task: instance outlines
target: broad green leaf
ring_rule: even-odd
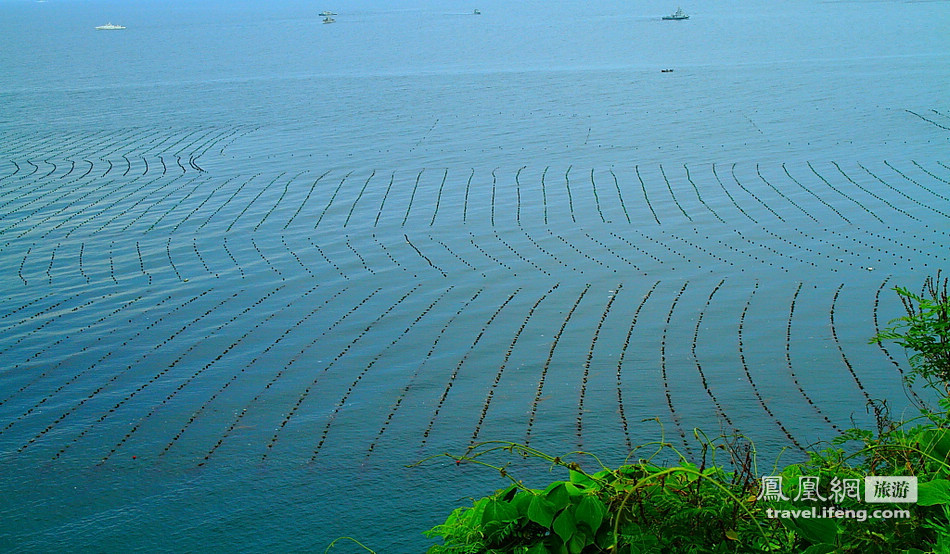
[[[581,554],[585,547],[592,542],[588,536],[578,530],[567,542],[566,545],[570,554]]]
[[[729,529],[730,530],[726,530],[724,534],[727,539],[730,540],[734,541],[739,540],[739,538],[738,534],[735,530]]]
[[[572,495],[568,488],[569,487],[575,491],[577,491],[576,487],[564,482],[556,482],[549,486],[544,493],[544,497],[553,503],[556,509],[562,509],[570,504]]]
[[[800,534],[804,538],[810,542],[816,544],[824,543],[835,545],[839,531],[839,527],[837,523],[834,519],[826,518],[798,518],[796,519],[781,519],[782,523],[788,528]]]
[[[586,495],[576,507],[574,515],[576,522],[579,524],[583,523],[589,527],[591,533],[596,533],[602,522],[607,509],[603,502],[595,496],[591,495]]]
[[[521,516],[526,516],[531,502],[536,496],[536,495],[526,491],[520,491],[513,499],[511,503],[516,509],[520,517]]]
[[[918,497],[917,504],[923,506],[929,506],[950,503],[950,481],[942,479],[919,483],[918,488]]]
[[[570,470],[570,482],[581,487],[587,488],[593,485],[593,480],[587,475],[581,472]]]
[[[536,495],[531,500],[527,511],[527,515],[529,519],[545,528],[550,528],[553,522],[554,516],[557,510],[554,504],[544,496]]]
[[[518,510],[508,502],[494,498],[489,498],[482,513],[481,520],[483,525],[493,521],[502,522],[512,521],[518,518]]]
[[[560,511],[562,512],[553,521],[552,528],[566,545],[576,530],[575,519],[571,512],[570,508]]]

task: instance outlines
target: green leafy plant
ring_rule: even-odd
[[[822,449],[811,449],[805,461],[772,470],[786,485],[806,477],[828,490],[836,483],[861,480],[867,476],[915,476],[918,483],[918,502],[899,505],[907,517],[845,518],[774,517],[775,511],[792,514],[796,499],[788,486],[777,499],[764,497],[755,465],[755,451],[751,443],[739,436],[721,436],[713,441],[698,431],[694,435],[702,450],[697,466],[663,440],[640,447],[617,469],[606,468],[595,456],[580,451],[556,458],[523,445],[496,442],[480,443],[461,456],[451,456],[456,463],[474,463],[495,469],[510,482],[509,486],[452,512],[444,522],[425,533],[443,540],[429,549],[433,553],[482,553],[497,552],[586,554],[598,552],[625,553],[735,552],[892,553],[950,552],[950,310],[946,281],[938,276],[926,280],[923,294],[917,295],[904,288],[895,288],[908,314],[874,337],[871,342],[893,341],[910,351],[911,379],[921,377],[931,386],[946,393],[937,410],[922,406],[920,417],[906,421],[891,420],[886,401],[869,402],[868,408],[876,419],[875,429],[849,429]],[[511,456],[540,460],[567,473],[567,479],[552,482],[544,489],[530,489],[510,474]],[[836,497],[834,509],[867,511],[869,506],[854,496]],[[656,447],[652,456],[628,463],[639,451]],[[575,459],[595,462],[595,471],[587,472]],[[672,454],[673,464],[655,463],[662,453]],[[508,457],[507,463],[492,461],[497,456]],[[726,460],[716,460],[724,452]]]
[[[924,284],[924,293],[916,294],[906,288],[898,287],[894,289],[900,297],[907,315],[891,321],[888,327],[872,338],[871,342],[893,341],[911,353],[909,360],[913,371],[907,377],[912,380],[917,376],[924,378],[932,386],[942,386],[945,393],[950,396],[950,298],[948,298],[948,279],[940,277],[939,271],[936,277],[928,277]]]

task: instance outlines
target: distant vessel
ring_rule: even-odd
[[[684,20],[689,19],[689,16],[683,11],[681,7],[677,7],[679,8],[672,14],[668,16],[663,16],[662,19],[665,20]]]
[[[329,17],[334,15],[338,15],[337,13],[330,11],[324,11],[319,14],[319,15],[323,17]]]
[[[336,20],[331,17],[327,16],[323,19],[323,23],[326,24],[330,23],[334,23],[335,21]]]
[[[475,9],[473,13],[475,15],[480,15],[481,13],[479,9]]]
[[[127,28],[120,25],[115,25],[110,22],[105,25],[95,27],[96,30],[123,30]]]

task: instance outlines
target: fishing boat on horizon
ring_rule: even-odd
[[[672,14],[667,16],[662,17],[663,20],[684,20],[689,19],[689,15],[684,12],[681,7],[678,7],[676,11]]]
[[[98,26],[94,28],[97,30],[123,30],[127,28],[120,25],[115,25],[110,22],[104,25]]]

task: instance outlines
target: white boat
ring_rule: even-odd
[[[330,23],[334,23],[336,20],[331,17],[327,16],[323,19],[323,23],[326,24]]]
[[[323,17],[328,17],[336,15],[339,15],[335,12],[329,11],[324,11],[319,14],[319,15]]]
[[[105,25],[95,27],[96,30],[123,30],[127,28],[120,25],[115,25],[110,22]]]
[[[684,12],[681,7],[677,7],[679,8],[672,14],[668,16],[663,16],[662,19],[665,20],[684,20],[689,19],[689,15]]]

